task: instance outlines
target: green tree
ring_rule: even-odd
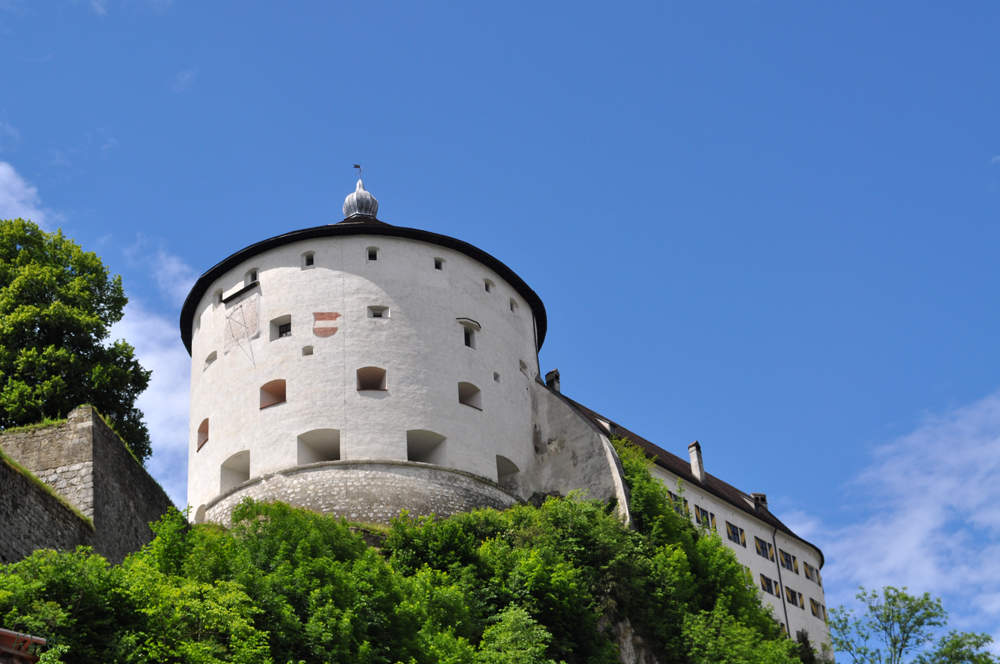
[[[862,586],[856,596],[864,610],[858,618],[853,611],[840,607],[830,610],[829,621],[833,649],[849,656],[854,664],[902,664],[911,656],[917,657],[909,661],[919,664],[994,664],[998,660],[992,655],[982,650],[993,640],[987,635],[951,631],[934,645],[936,630],[947,625],[947,613],[939,600],[928,593],[918,596],[908,594],[905,587],[901,589],[887,586],[879,590],[866,591]]]
[[[107,344],[110,326],[122,319],[126,299],[119,276],[111,276],[96,253],[86,252],[60,232],[47,233],[28,220],[0,220],[0,428],[31,424],[47,418],[63,417],[76,406],[87,403],[97,408],[127,443],[135,456],[142,462],[151,454],[149,435],[140,410],[135,407],[136,398],[148,386],[150,374],[136,360],[133,347],[121,340]]]

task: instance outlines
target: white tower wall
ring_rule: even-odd
[[[502,455],[523,471],[533,465],[530,383],[537,373],[536,331],[531,309],[513,287],[491,269],[459,251],[403,237],[352,235],[299,241],[257,253],[217,278],[205,291],[195,311],[192,338],[192,382],[188,504],[204,505],[241,478],[260,476],[334,454],[339,431],[339,460],[407,459],[407,431],[414,442],[422,450],[443,435],[445,441],[423,460],[497,481],[497,455]],[[357,369],[376,366],[386,371],[385,391],[358,391]],[[260,408],[260,388],[273,380],[285,380],[285,402]],[[481,410],[459,402],[459,382],[469,382],[480,390]],[[291,336],[274,338],[271,322],[290,316]],[[369,307],[387,307],[387,318],[370,318]],[[259,284],[246,289],[247,272],[257,270]],[[199,448],[199,430],[208,419],[208,440]],[[465,345],[465,327],[473,329],[475,349]],[[256,335],[239,340],[244,324],[252,332],[256,324]],[[313,252],[313,266],[305,266],[304,253]],[[368,248],[377,249],[377,260],[368,260]],[[320,320],[314,332],[315,313],[335,320]],[[329,336],[317,336],[330,327],[338,328]],[[238,339],[227,348],[227,333]]]

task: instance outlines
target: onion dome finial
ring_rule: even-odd
[[[378,210],[378,202],[364,187],[363,181],[359,178],[355,191],[347,196],[343,206],[344,219],[360,216],[367,216],[375,218]]]

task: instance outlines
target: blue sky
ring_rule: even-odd
[[[560,368],[565,393],[682,456],[692,439],[702,442],[707,470],[747,491],[767,492],[774,510],[826,552],[828,605],[847,602],[855,586],[891,583],[943,595],[957,627],[1000,633],[1000,367],[997,253],[1000,246],[1000,6],[992,3],[880,3],[522,3],[198,3],[164,0],[0,0],[0,217],[27,215],[49,229],[61,228],[123,276],[132,303],[116,332],[132,343],[155,377],[142,402],[155,438],[151,469],[178,501],[184,497],[188,364],[177,330],[178,308],[195,276],[244,245],[294,229],[338,221],[359,161],[385,221],[463,238],[505,261],[541,295],[550,316],[541,368]]]

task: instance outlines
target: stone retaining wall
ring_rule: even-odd
[[[492,482],[468,473],[422,463],[387,460],[354,460],[316,463],[300,466],[249,480],[197,510],[196,520],[207,520],[229,526],[232,509],[245,498],[266,501],[279,501],[323,513],[334,514],[355,522],[387,524],[405,508],[413,516],[436,515],[442,517],[486,507],[505,509],[519,502],[517,498]]]
[[[67,519],[83,522],[63,505],[15,471],[3,465],[6,484],[0,492],[0,545],[9,557],[4,563],[27,556],[36,548],[70,549],[79,544],[92,545],[96,552],[117,563],[152,540],[153,534],[148,524],[160,518],[172,504],[163,489],[131,455],[122,441],[90,406],[71,411],[66,422],[58,425],[0,435],[0,445],[6,453],[92,520],[96,531],[86,536],[64,536],[61,524]],[[46,528],[52,525],[51,536],[46,535]]]
[[[0,460],[0,563],[5,564],[20,560],[39,548],[73,549],[78,545],[90,545],[94,534],[90,527],[78,516],[28,478]]]

